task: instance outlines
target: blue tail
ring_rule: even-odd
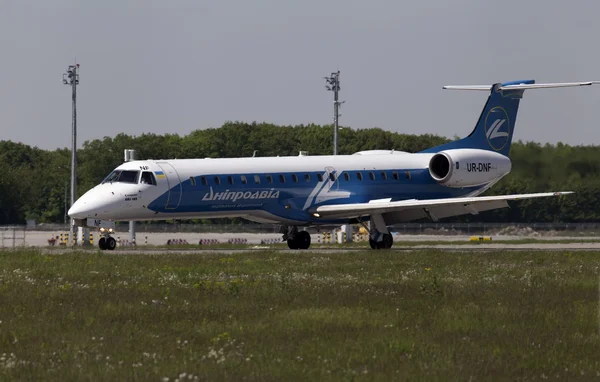
[[[510,149],[518,109],[524,90],[498,90],[498,86],[505,86],[513,84],[534,84],[535,80],[529,80],[525,81],[513,81],[500,84],[493,84],[490,95],[485,105],[477,123],[470,135],[462,139],[438,146],[422,151],[422,153],[433,153],[448,149],[473,148],[494,151],[502,154],[508,156]]]

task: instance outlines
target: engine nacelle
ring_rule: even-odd
[[[501,154],[491,151],[476,149],[452,149],[439,152],[430,159],[429,166],[429,171],[432,178],[440,184],[449,187],[467,187],[483,185],[500,178],[510,172],[511,168],[511,162],[509,158]]]

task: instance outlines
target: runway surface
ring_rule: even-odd
[[[137,243],[140,247],[144,245],[161,246],[166,245],[169,240],[184,240],[190,244],[198,244],[200,240],[212,240],[227,244],[229,240],[238,241],[242,240],[251,245],[259,245],[266,242],[281,242],[281,234],[277,233],[178,233],[155,232],[151,233],[137,232]],[[18,231],[14,240],[8,235],[0,240],[0,247],[12,247],[13,243],[17,246],[22,245],[40,247],[48,246],[48,239],[60,237],[60,232],[28,231]],[[419,242],[436,242],[443,246],[448,245],[453,246],[456,241],[468,243],[470,235],[437,235],[395,234],[394,239],[396,248],[402,248],[402,243]],[[596,239],[600,242],[597,236],[573,236],[569,237],[561,236],[510,236],[499,235],[493,236],[493,240],[499,240],[503,241],[540,239],[544,241],[567,240],[575,243],[579,241]],[[323,242],[323,236],[318,234],[312,234],[312,247],[317,246]],[[128,234],[119,232],[112,236],[118,241],[128,241]],[[494,248],[495,244],[485,244],[486,248]],[[96,232],[94,238],[97,243],[99,237]],[[531,244],[532,249],[539,244]],[[366,249],[368,244],[364,243]],[[464,248],[466,244],[459,247]],[[475,246],[479,248],[480,244]]]
[[[532,243],[530,244],[472,244],[454,245],[446,244],[434,245],[400,246],[380,251],[399,252],[409,252],[423,250],[438,250],[446,252],[489,252],[501,250],[508,251],[600,251],[600,243]],[[231,254],[252,252],[257,253],[268,251],[275,251],[279,253],[292,255],[296,254],[309,253],[321,254],[326,253],[357,252],[371,249],[367,247],[314,247],[307,250],[292,250],[279,247],[263,246],[258,245],[245,248],[224,249],[220,248],[192,248],[180,249],[158,248],[137,248],[119,249],[112,251],[101,251],[108,255],[152,255],[175,254]],[[98,252],[97,248],[77,248],[44,248],[43,252],[47,254],[65,254],[80,251]]]

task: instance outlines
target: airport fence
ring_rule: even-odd
[[[26,240],[27,226],[0,226],[0,248],[15,248],[21,246],[25,246]]]

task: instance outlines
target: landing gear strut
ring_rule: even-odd
[[[286,240],[289,248],[292,249],[309,249],[311,242],[311,237],[308,231],[298,231],[298,228],[295,226],[290,226],[288,227],[284,227],[280,230],[283,235],[283,240]]]

